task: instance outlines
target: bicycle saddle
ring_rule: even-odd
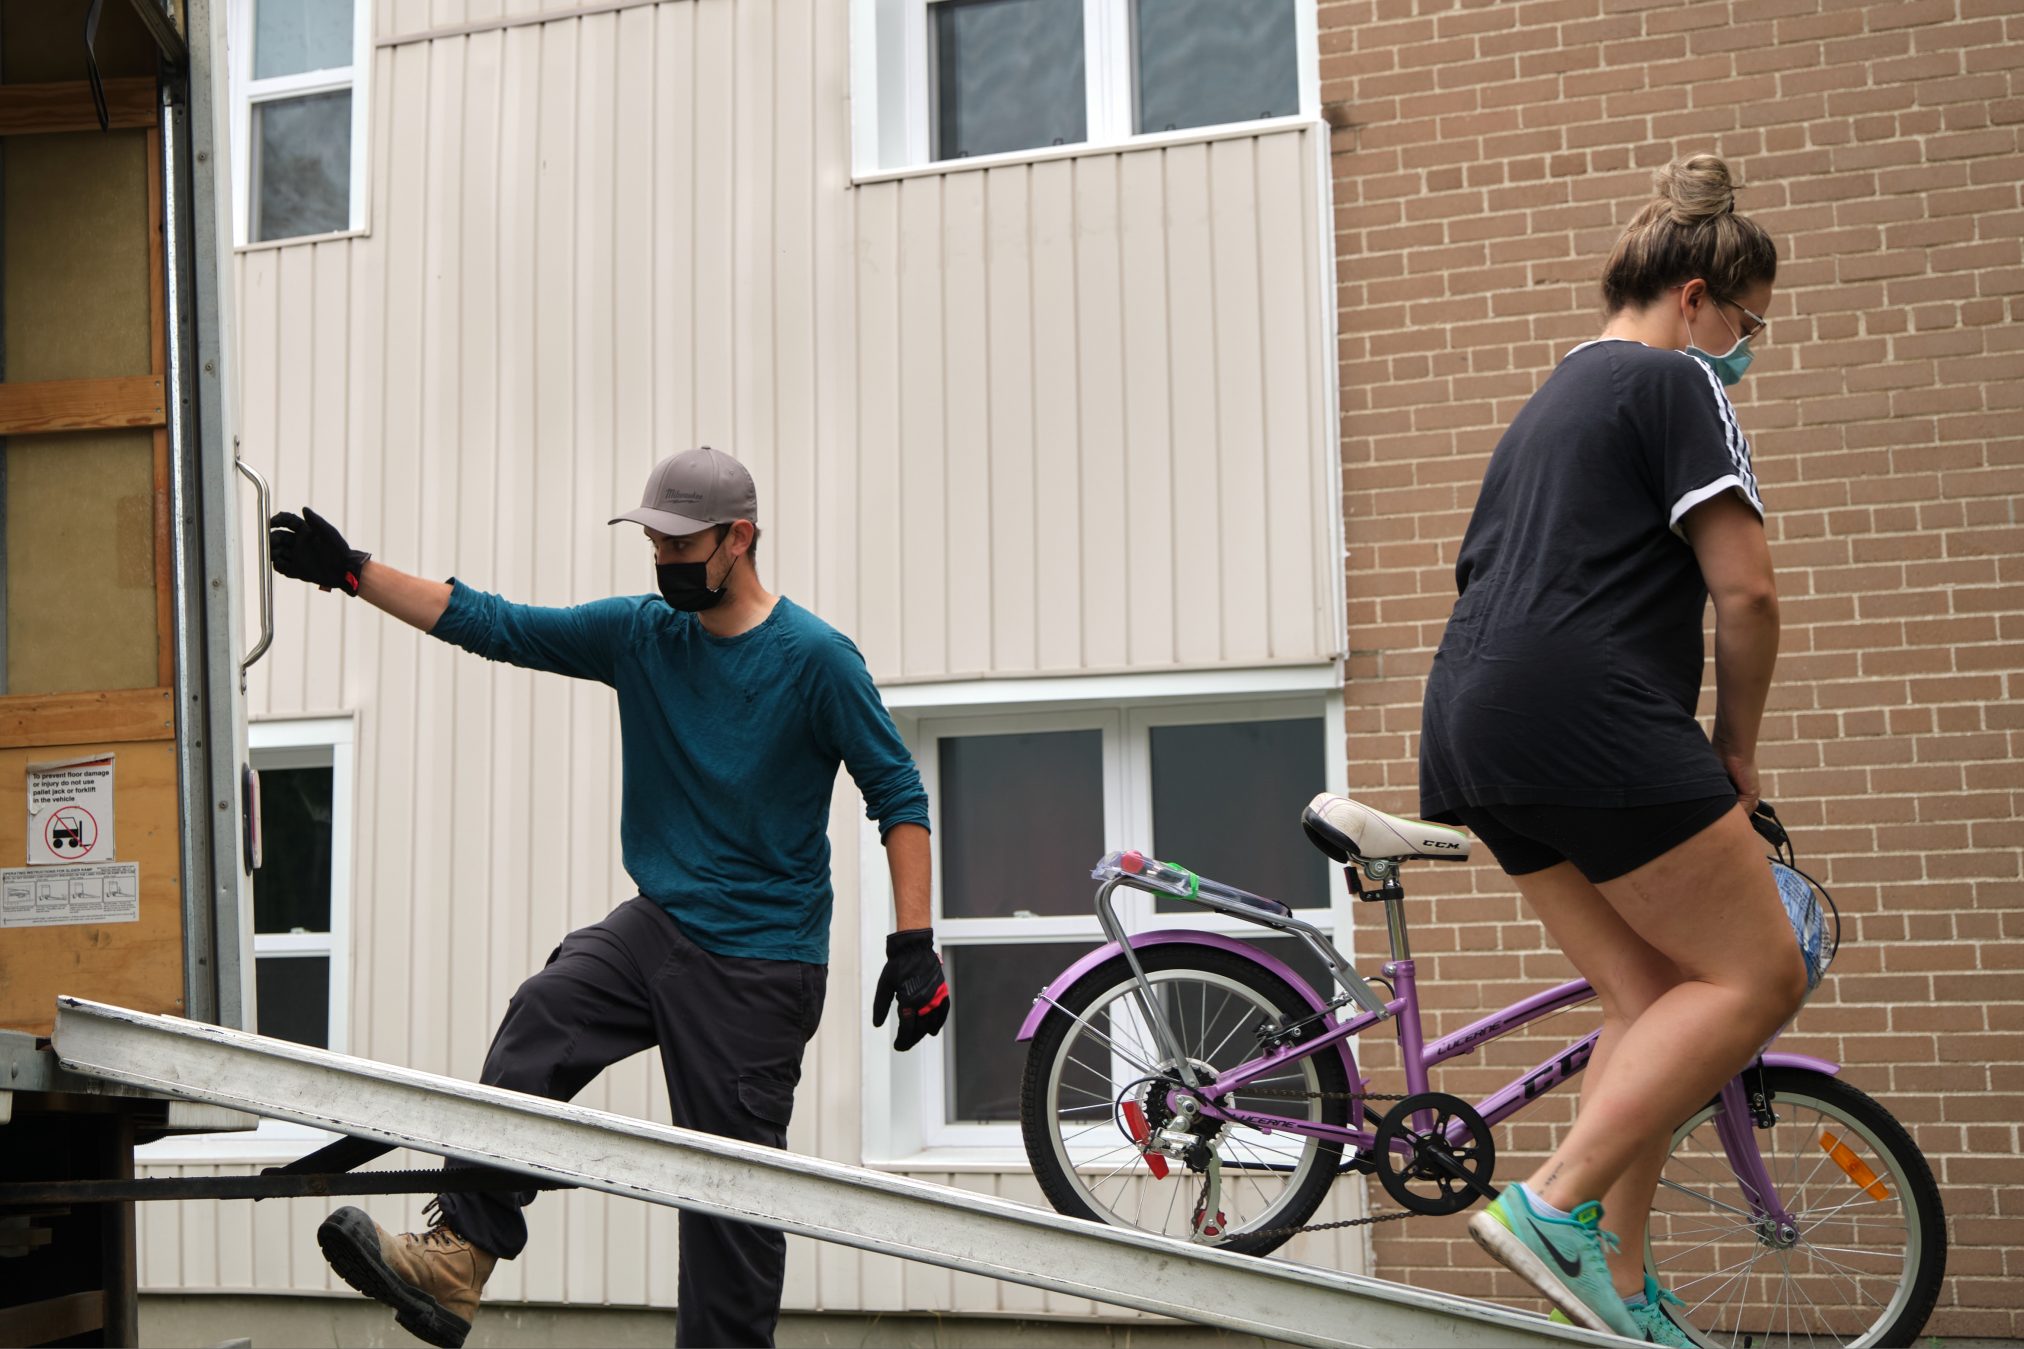
[[[1467,833],[1444,825],[1391,815],[1342,796],[1324,793],[1315,796],[1303,810],[1302,825],[1311,842],[1336,862],[1347,862],[1351,856],[1383,860],[1417,858],[1440,860],[1465,860],[1470,856],[1471,840]]]

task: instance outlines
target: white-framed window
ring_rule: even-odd
[[[952,1016],[942,1035],[905,1055],[893,1055],[877,1033],[867,1043],[866,1153],[874,1164],[935,1169],[1021,1166],[1017,1096],[1027,1048],[1014,1037],[1040,987],[1105,939],[1096,917],[1090,868],[1106,851],[1135,846],[1209,876],[1286,901],[1348,951],[1351,901],[1341,880],[1299,829],[1299,810],[1319,790],[1343,790],[1342,711],[1333,668],[1306,673],[1313,688],[1281,677],[1263,689],[1241,674],[1177,681],[1154,676],[1104,679],[1125,697],[1067,702],[1084,680],[1050,680],[1055,698],[992,706],[906,706],[909,689],[886,690],[930,794],[935,855],[934,924],[952,992]],[[1321,965],[1294,940],[1184,902],[1121,889],[1114,896],[1126,929],[1181,928],[1221,932],[1257,942],[1327,992],[1331,985]],[[865,870],[866,956],[875,971],[891,904],[879,857]]]
[[[1123,144],[1149,137],[1199,135],[1204,129],[1318,116],[1319,90],[1315,0],[852,0],[854,169],[859,177],[949,161]]]
[[[363,231],[366,227],[371,0],[232,0],[229,34],[233,121],[235,242],[242,246]]]
[[[354,731],[350,716],[256,721],[248,726],[249,760],[258,774],[263,858],[253,888],[256,1026],[261,1034],[345,1052],[348,1048]],[[138,1150],[137,1159],[148,1162],[293,1159],[331,1138],[325,1131],[264,1119],[253,1131],[167,1138]]]

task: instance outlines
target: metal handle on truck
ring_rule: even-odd
[[[266,479],[242,458],[235,456],[235,464],[238,470],[254,483],[258,496],[258,519],[256,534],[259,540],[259,568],[261,611],[261,638],[240,663],[242,681],[247,670],[265,654],[273,640],[273,578],[270,535],[266,524],[271,516],[271,489]]]

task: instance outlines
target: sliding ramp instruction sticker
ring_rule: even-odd
[[[85,866],[19,868],[0,870],[0,928],[138,922],[138,864],[130,862]]]

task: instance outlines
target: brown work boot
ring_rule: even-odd
[[[318,1227],[318,1243],[334,1271],[356,1290],[393,1308],[399,1325],[427,1343],[449,1349],[460,1349],[469,1333],[483,1287],[496,1262],[495,1256],[467,1242],[446,1224],[433,1200],[426,1213],[436,1220],[425,1233],[390,1235],[358,1207],[346,1206],[335,1211]]]

